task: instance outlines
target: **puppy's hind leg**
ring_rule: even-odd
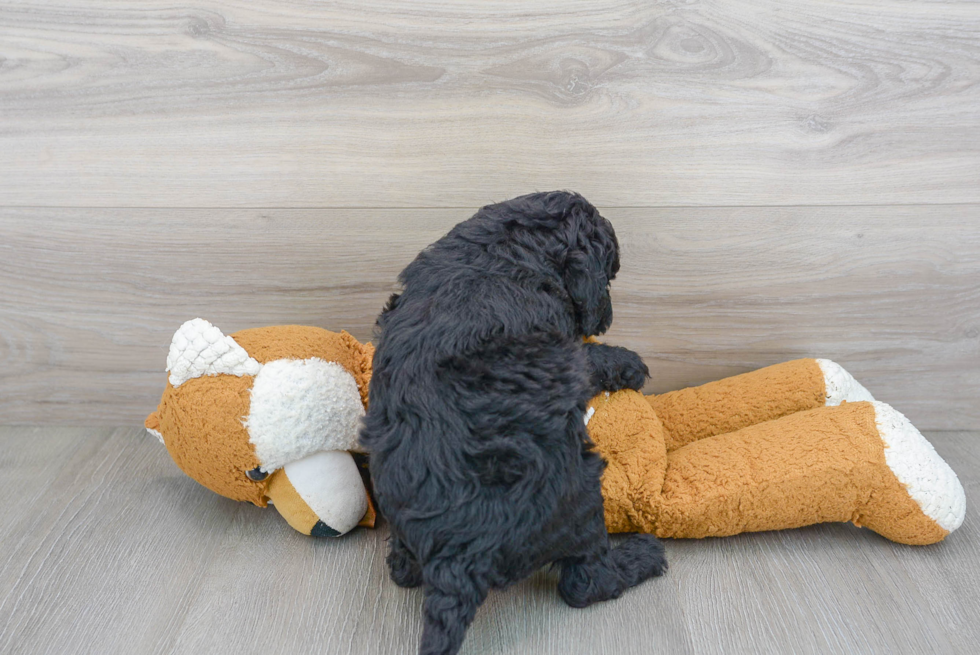
[[[393,533],[389,539],[389,552],[386,559],[389,569],[391,579],[399,586],[406,588],[412,588],[420,586],[423,581],[421,568],[415,558],[400,539]]]
[[[628,537],[611,551],[611,556],[627,588],[634,586],[650,577],[662,576],[668,567],[664,545],[658,538],[651,534],[636,534]]]
[[[424,618],[424,626],[419,655],[455,655],[461,647],[466,631],[473,619],[477,609],[487,596],[487,588],[471,578],[458,560],[451,564],[427,565],[424,570],[425,585]]]
[[[618,598],[625,590],[651,577],[662,575],[668,569],[663,545],[653,535],[639,534],[630,537],[616,548],[604,552],[576,558],[566,558],[560,562],[561,572],[558,587],[559,595],[571,607],[582,608],[597,602]]]
[[[569,606],[581,608],[596,602],[617,598],[627,589],[651,577],[663,575],[667,569],[667,561],[663,544],[654,535],[644,534],[632,535],[613,549],[610,545],[601,510],[590,523],[588,529],[594,535],[581,555],[564,558],[558,562],[561,568],[558,589],[559,594]]]

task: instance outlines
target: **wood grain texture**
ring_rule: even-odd
[[[974,2],[671,0],[662,2],[438,1],[403,3],[386,0],[328,3],[299,0],[260,4],[239,0],[172,3],[150,0],[129,6],[107,0],[62,0],[58,3],[4,2],[0,13],[0,204],[46,206],[427,207],[476,206],[536,189],[575,188],[601,206],[980,203],[980,5]]]
[[[615,320],[606,340],[638,350],[653,372],[647,391],[658,392],[693,385],[797,357],[816,356],[838,360],[883,400],[895,406],[923,429],[969,428],[980,424],[976,395],[980,382],[980,206],[927,207],[607,209],[621,241],[623,268],[613,285]],[[9,209],[0,209],[0,424],[138,424],[156,406],[163,388],[166,353],[173,332],[185,320],[201,315],[228,332],[248,327],[294,323],[349,330],[359,339],[370,340],[375,317],[393,289],[397,274],[421,250],[473,210],[245,210]]]
[[[155,440],[134,428],[0,428],[0,578],[0,653],[212,653],[216,655],[261,652],[363,654],[380,655],[413,652],[420,636],[421,592],[399,589],[387,579],[384,563],[386,529],[358,530],[338,540],[316,540],[294,533],[275,512],[217,497],[181,474]],[[980,636],[980,527],[973,509],[980,500],[980,432],[929,433],[939,453],[954,466],[966,488],[968,511],[964,525],[941,544],[919,548],[895,544],[845,523],[719,539],[666,541],[671,571],[611,601],[581,611],[568,608],[556,597],[554,576],[545,570],[503,592],[492,592],[469,631],[462,655],[616,653],[872,653],[972,652]]]

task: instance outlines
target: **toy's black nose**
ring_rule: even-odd
[[[332,528],[319,519],[310,532],[311,536],[318,537],[336,537],[340,536],[340,532]]]

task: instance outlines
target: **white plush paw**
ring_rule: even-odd
[[[874,401],[874,406],[878,431],[885,445],[885,458],[888,466],[926,515],[948,532],[954,531],[962,524],[965,514],[965,492],[955,473],[925,438],[904,415],[885,403]]]
[[[827,359],[816,359],[824,375],[826,402],[826,406],[837,406],[843,402],[874,401],[873,395],[839,364]]]

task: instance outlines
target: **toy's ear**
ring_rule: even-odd
[[[164,439],[160,430],[160,418],[158,412],[154,411],[146,417],[144,424],[145,428],[148,432],[159,440],[161,444],[165,445]]]
[[[253,358],[236,342],[206,320],[197,318],[185,322],[175,333],[171,343],[167,361],[167,370],[170,374],[169,381],[175,388],[190,379],[208,375],[228,374],[238,376],[257,375],[262,365]]]
[[[343,342],[352,354],[350,370],[355,379],[361,396],[362,402],[366,408],[368,404],[369,390],[369,385],[372,374],[373,364],[374,346],[370,343],[362,344],[347,332],[342,330],[340,334]]]

